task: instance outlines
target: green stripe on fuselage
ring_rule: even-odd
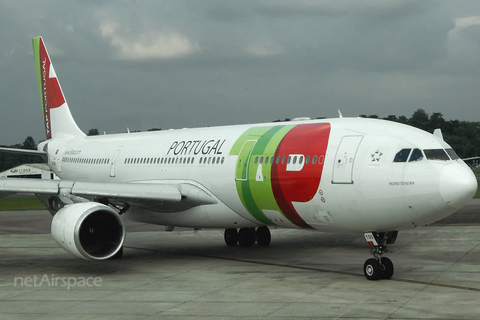
[[[238,139],[232,148],[230,155],[239,154],[239,160],[241,156],[245,157],[245,153],[249,152],[249,157],[245,160],[249,162],[246,166],[248,171],[246,181],[236,181],[236,186],[239,197],[247,211],[256,219],[260,222],[267,225],[275,225],[265,215],[263,210],[273,210],[281,212],[274,197],[271,182],[271,160],[284,136],[294,127],[293,125],[285,126],[258,127],[249,129]],[[252,151],[242,149],[245,143],[245,141],[257,140]],[[242,167],[237,167],[237,171],[245,167],[244,163]],[[262,156],[263,158],[262,164],[259,163]],[[269,161],[265,161],[268,155]],[[257,177],[257,173],[262,176]]]

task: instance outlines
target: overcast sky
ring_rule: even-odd
[[[293,117],[336,117],[339,108],[345,117],[365,114],[411,116],[416,109],[423,108],[428,113],[441,112],[446,119],[480,121],[480,1],[432,1],[344,0],[196,1],[102,1],[0,0],[0,144],[21,143],[29,135],[37,141],[44,140],[41,106],[31,43],[33,36],[43,36],[71,110],[80,128],[85,132],[94,127],[107,134],[132,130],[162,129],[262,122]]]

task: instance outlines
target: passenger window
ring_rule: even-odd
[[[275,164],[278,164],[280,160],[280,156],[277,156],[276,161],[275,159]]]
[[[302,164],[303,162],[303,156],[300,156],[299,159],[299,164]]]
[[[284,164],[285,162],[285,156],[283,156],[281,162],[281,164]]]
[[[270,164],[273,164],[274,162],[275,157],[273,155],[270,160]]]
[[[394,162],[406,162],[410,153],[411,149],[402,149],[395,155]]]
[[[254,163],[257,164],[258,162],[258,155],[255,159]]]
[[[423,154],[420,149],[414,149],[410,157],[409,162],[418,161],[424,160],[423,159]]]
[[[447,154],[449,155],[452,160],[456,160],[460,158],[459,157],[454,150],[450,148],[451,149],[446,149]]]
[[[315,164],[317,160],[317,156],[315,155],[312,160],[312,164]]]
[[[260,159],[260,164],[264,163],[263,162],[264,157],[262,156]]]
[[[429,160],[450,160],[450,159],[444,149],[426,149],[424,150],[426,158]]]
[[[291,156],[288,156],[287,163],[288,164],[292,163],[291,162]]]
[[[268,155],[265,159],[265,164],[268,164],[269,160],[269,159]]]
[[[293,159],[293,164],[296,164],[297,160],[297,156],[294,156]]]
[[[307,156],[306,159],[305,164],[309,164],[310,158],[310,156]]]

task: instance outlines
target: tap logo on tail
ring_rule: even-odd
[[[32,40],[33,44],[39,88],[42,101],[45,130],[47,139],[51,139],[52,137],[50,110],[62,106],[66,101],[57,78],[56,74],[50,59],[42,38],[38,37]]]

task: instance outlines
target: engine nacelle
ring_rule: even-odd
[[[63,248],[67,251],[78,257],[89,260],[104,260],[113,256],[122,248],[125,237],[125,230],[122,219],[114,209],[105,205],[94,202],[87,202],[83,203],[78,203],[65,206],[54,215],[51,226],[52,235],[55,241]]]

